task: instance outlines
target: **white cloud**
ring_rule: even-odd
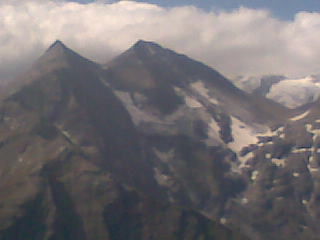
[[[5,78],[26,66],[35,59],[56,39],[60,39],[69,46],[85,56],[100,62],[105,62],[129,47],[138,39],[151,40],[202,61],[228,76],[243,74],[248,75],[273,73],[294,76],[320,72],[320,32],[320,14],[303,12],[297,14],[293,21],[283,21],[276,19],[266,11],[243,8],[230,12],[207,12],[191,6],[168,8],[163,8],[156,5],[131,1],[122,1],[115,3],[106,3],[112,1],[99,1],[89,4],[81,4],[72,2],[39,0],[0,0],[0,79]]]

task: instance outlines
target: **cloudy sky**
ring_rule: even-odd
[[[0,79],[7,79],[13,76],[17,72],[23,70],[33,61],[56,39],[60,39],[67,45],[90,59],[103,63],[130,47],[136,40],[141,39],[155,41],[163,45],[202,61],[229,77],[241,75],[284,74],[290,76],[298,76],[320,73],[320,4],[318,0],[289,0],[285,1],[273,0],[243,0],[215,1],[203,0],[199,1],[183,0],[157,0],[145,2],[100,0],[93,1],[85,0],[72,1],[58,0],[0,0]]]
[[[316,11],[320,11],[320,4],[318,0],[139,0],[139,2],[146,2],[156,4],[167,7],[187,5],[193,5],[200,8],[205,9],[210,9],[214,8],[224,10],[230,10],[238,8],[244,6],[249,8],[268,9],[277,17],[283,19],[293,19],[296,13],[302,11],[309,11],[313,12]],[[94,0],[74,0],[72,1],[83,3],[88,3],[96,1]],[[111,0],[108,2],[112,2]]]

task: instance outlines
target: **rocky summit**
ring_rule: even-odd
[[[317,225],[320,218],[319,194],[320,112],[318,102],[293,111],[259,95],[247,93],[237,88],[221,74],[202,63],[154,43],[140,40],[129,49],[108,63],[100,65],[81,56],[67,47],[60,41],[56,41],[34,64],[32,68],[1,91],[0,114],[0,240],[207,240],[256,240],[319,239],[320,230]]]

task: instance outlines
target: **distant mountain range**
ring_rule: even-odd
[[[289,108],[293,109],[311,103],[315,101],[319,98],[320,94],[320,75],[312,75],[301,78],[292,79],[282,76],[277,76],[269,75],[271,76],[255,77],[239,77],[233,80],[234,84],[243,90],[247,92],[259,95],[264,96],[277,102]]]
[[[35,62],[32,68],[7,86],[0,96],[0,240],[75,240],[217,240],[256,240],[319,239],[319,169],[320,113],[318,100],[298,110],[291,110],[265,97],[271,89],[285,80],[275,77],[271,86],[261,85],[255,94],[242,91],[218,72],[202,63],[154,43],[140,40],[129,49],[108,63],[101,65],[88,60],[57,41]]]

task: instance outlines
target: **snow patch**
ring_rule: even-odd
[[[145,121],[152,122],[156,122],[160,123],[158,119],[156,117],[149,114],[148,114],[140,109],[134,104],[130,95],[128,92],[118,91],[114,91],[116,95],[124,104],[124,105],[132,117],[132,119],[135,125],[139,125],[141,122]]]
[[[309,162],[311,162],[315,159],[314,158],[312,154],[309,158]]]
[[[314,129],[309,131],[312,131],[310,132],[314,134],[314,138],[318,137],[319,135],[320,137],[320,129]]]
[[[267,159],[271,158],[272,155],[270,153],[266,153],[268,154],[265,154],[265,158],[269,158]]]
[[[56,124],[55,127],[60,130],[60,132],[66,139],[72,143],[76,143],[77,142],[67,130],[63,129],[63,126],[61,125]]]
[[[313,141],[316,141],[317,137],[320,136],[320,129],[313,129],[313,126],[310,124],[305,124],[305,127],[308,132],[312,134],[313,134]]]
[[[187,93],[180,88],[178,87],[174,87],[175,92],[181,97],[185,97],[184,98],[186,105],[190,107],[191,108],[196,108],[203,107],[203,105],[193,96],[188,95]]]
[[[297,150],[297,148],[293,150],[292,153],[302,153],[307,152],[311,150],[310,148],[298,148]]]
[[[218,146],[216,145],[221,144],[224,142],[220,139],[219,130],[220,132],[220,128],[217,123],[212,117],[208,125],[208,139],[205,140],[205,143],[209,146]]]
[[[273,158],[272,157],[271,162],[277,166],[278,167],[285,167],[285,159],[281,159]]]
[[[188,106],[191,108],[196,108],[203,107],[203,105],[198,101],[192,97],[188,96],[185,96],[185,102],[187,105]]]
[[[250,152],[244,156],[240,157],[238,157],[239,161],[240,161],[240,165],[239,168],[241,169],[247,167],[247,164],[248,160],[249,160],[254,157],[254,156],[253,152]]]
[[[297,121],[302,119],[306,117],[310,112],[310,110],[309,110],[305,112],[292,118],[289,119],[292,121]]]
[[[156,155],[161,161],[166,163],[170,161],[170,160],[174,158],[175,153],[174,149],[172,149],[166,152],[159,151],[158,149],[154,148],[153,149],[153,150]]]
[[[273,131],[275,134],[278,134],[284,131],[284,127],[282,126],[278,128]]]
[[[159,185],[162,186],[167,186],[171,185],[169,183],[170,177],[166,175],[161,173],[161,172],[158,168],[154,168],[155,175],[154,176],[154,177]]]
[[[232,134],[234,141],[228,144],[229,147],[234,150],[238,152],[243,148],[243,147],[248,146],[251,144],[257,144],[258,140],[257,136],[257,132],[249,126],[235,117],[231,117],[232,121],[231,130],[232,128]]]
[[[243,204],[247,204],[249,202],[247,198],[242,198],[241,203]]]
[[[313,131],[312,130],[312,125],[310,124],[305,124],[306,130],[309,132]]]
[[[214,97],[209,96],[209,90],[205,87],[203,82],[202,81],[198,81],[193,83],[192,82],[191,86],[195,91],[207,99],[212,103],[217,105],[218,104],[220,103],[216,100],[218,99],[212,98]]]
[[[251,176],[251,180],[255,181],[257,178],[259,174],[259,171],[255,170],[256,171],[253,171]]]
[[[300,175],[300,173],[296,172],[295,171],[292,175],[295,177],[299,177]]]
[[[298,79],[291,79],[283,80],[278,83],[274,84],[267,95],[267,97],[276,101],[281,104],[290,108],[295,108],[304,104],[314,101],[319,97],[320,93],[320,80],[313,76],[309,76],[304,78]]]
[[[307,166],[310,173],[317,172],[319,171],[319,169],[315,167],[311,166],[311,164],[307,164],[309,165]]]
[[[225,218],[220,218],[220,223],[224,225],[227,223],[227,219]]]
[[[249,93],[251,93],[260,86],[262,77],[258,76],[238,76],[234,79],[231,79],[234,84],[239,88]]]

